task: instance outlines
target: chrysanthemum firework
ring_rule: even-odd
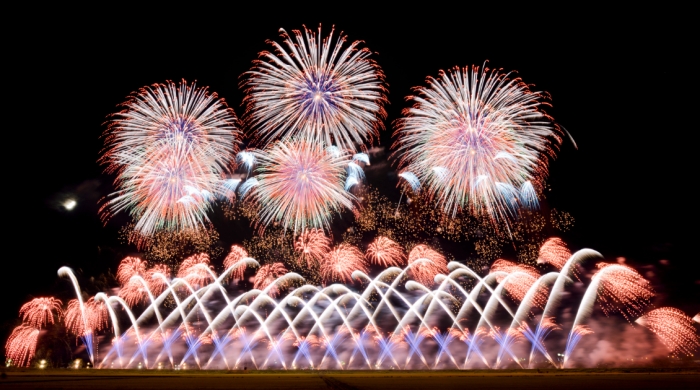
[[[349,283],[352,277],[352,273],[357,270],[367,273],[367,267],[362,252],[356,247],[343,243],[334,248],[325,255],[320,268],[320,273],[321,277],[326,285],[335,282]]]
[[[386,102],[386,93],[383,74],[378,65],[370,58],[371,52],[366,48],[360,48],[362,41],[356,41],[344,48],[346,38],[342,33],[334,40],[332,30],[328,37],[322,40],[320,25],[318,35],[305,27],[304,32],[293,30],[293,37],[281,29],[282,44],[269,40],[276,52],[261,52],[261,60],[254,61],[254,65],[243,84],[246,88],[246,115],[252,127],[258,130],[258,137],[264,141],[304,137],[307,141],[339,146],[344,149],[355,150],[356,144],[362,144],[376,136],[386,114],[383,107]]]
[[[247,180],[241,187],[241,192],[244,197],[249,191],[259,210],[259,224],[264,227],[272,223],[277,223],[286,229],[292,229],[296,232],[308,228],[321,228],[329,226],[332,212],[338,213],[345,208],[353,209],[355,197],[346,190],[360,181],[361,166],[353,162],[357,155],[352,157],[335,147],[325,148],[320,144],[302,140],[294,140],[289,142],[278,142],[268,150],[256,152],[258,164],[256,177]]]
[[[437,79],[428,77],[426,87],[416,87],[416,96],[408,96],[414,106],[404,110],[404,117],[398,121],[394,155],[400,158],[400,170],[414,175],[434,198],[436,204],[449,214],[464,210],[476,215],[486,215],[494,219],[508,220],[522,207],[533,208],[538,206],[537,190],[547,175],[548,156],[553,156],[561,140],[559,127],[541,109],[547,96],[543,93],[532,91],[521,79],[486,68],[455,68],[447,72],[441,71]]]
[[[414,280],[428,287],[433,285],[435,276],[440,273],[444,274],[447,273],[447,262],[444,256],[427,246],[422,244],[421,244],[414,247],[409,254],[408,261],[409,266],[411,266],[411,274]]]
[[[231,169],[237,150],[239,132],[235,126],[236,116],[216,94],[209,94],[206,88],[198,88],[183,81],[178,85],[170,81],[164,84],[155,84],[133,93],[124,104],[122,111],[114,115],[105,134],[106,151],[99,161],[107,165],[106,171],[116,173],[117,192],[113,193],[101,210],[104,220],[125,209],[136,219],[135,230],[147,237],[159,229],[176,230],[201,228],[208,220],[207,213],[215,196],[226,192],[224,176]]]
[[[386,237],[380,236],[375,241],[368,245],[365,256],[370,263],[379,265],[385,267],[402,267],[405,265],[406,259],[403,249],[399,244]]]
[[[209,255],[205,253],[200,253],[186,258],[181,264],[178,270],[177,277],[186,281],[195,288],[204,286],[213,279],[212,275]]]
[[[54,324],[55,320],[54,313],[58,320],[62,317],[63,313],[61,306],[62,302],[59,300],[52,297],[42,297],[33,299],[25,304],[20,309],[20,314],[22,317],[24,324],[40,329],[45,327],[48,324]]]
[[[308,268],[312,268],[318,265],[328,251],[330,251],[331,240],[324,232],[322,229],[307,229],[299,235],[295,242],[295,250],[299,255],[297,262],[299,265],[305,264]]]
[[[282,263],[274,263],[263,265],[257,272],[254,279],[254,288],[262,290],[269,286],[274,281],[287,273],[288,271]],[[270,288],[268,295],[273,297],[279,295],[279,286],[275,285]]]
[[[225,270],[235,265],[237,267],[233,269],[229,275],[229,278],[236,279],[243,279],[246,267],[246,264],[239,261],[249,256],[248,252],[242,247],[238,245],[232,245],[230,252],[224,260],[224,264]]]

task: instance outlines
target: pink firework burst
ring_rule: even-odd
[[[352,184],[345,179],[352,179],[359,183],[360,179],[354,170],[348,175],[351,163],[359,169],[359,165],[352,163],[350,155],[337,148],[326,148],[321,144],[300,140],[292,140],[288,142],[278,142],[263,152],[256,152],[256,158],[258,162],[257,175],[241,186],[244,197],[250,187],[251,197],[259,208],[259,225],[266,226],[276,222],[286,229],[291,229],[295,232],[311,228],[329,227],[332,213],[339,213],[344,209],[353,209],[355,197],[345,189]]]
[[[177,277],[186,281],[191,285],[196,288],[195,286],[204,286],[208,281],[212,279],[210,260],[208,254],[204,253],[200,253],[186,258],[181,264],[178,271]]]
[[[84,317],[78,299],[74,299],[68,302],[67,308],[65,314],[65,324],[68,331],[76,336],[80,336],[99,331],[106,328],[108,324],[108,311],[106,305],[101,301],[96,301],[92,296],[88,301],[84,302]]]
[[[129,282],[125,285],[119,290],[118,295],[121,298],[131,307],[133,307],[141,303],[147,302],[149,298],[148,294],[146,290],[146,286],[139,280],[134,280]]]
[[[658,309],[653,310],[636,320],[637,323],[648,328],[657,335],[664,345],[671,351],[671,355],[675,357],[686,356],[694,356],[694,354],[700,347],[700,340],[693,323],[692,319],[680,310],[670,307],[663,307]]]
[[[386,102],[384,76],[377,64],[369,58],[371,52],[366,48],[359,48],[361,41],[355,41],[343,49],[346,38],[342,33],[334,42],[333,29],[327,38],[321,40],[321,29],[319,25],[318,35],[305,27],[304,32],[293,30],[293,38],[281,29],[284,46],[276,42],[268,41],[275,48],[275,52],[262,52],[261,57],[268,61],[256,60],[245,83],[246,89],[246,115],[252,128],[258,129],[258,138],[267,141],[277,139],[303,138],[313,143],[338,146],[343,149],[354,150],[356,144],[362,144],[376,136],[386,114],[383,107]]]
[[[380,236],[375,241],[368,245],[365,256],[370,263],[386,267],[403,267],[406,263],[406,257],[402,247],[392,240],[386,237]]]
[[[522,208],[532,209],[538,207],[537,191],[548,174],[548,157],[553,156],[561,141],[560,130],[540,108],[547,103],[547,93],[530,91],[530,86],[521,80],[499,71],[474,66],[441,71],[437,78],[428,77],[427,86],[415,88],[416,96],[409,96],[408,100],[413,101],[413,106],[404,110],[404,117],[398,121],[397,140],[393,147],[395,155],[400,157],[399,170],[411,173],[433,197],[436,205],[452,215],[463,209],[475,215],[485,215],[495,220],[509,220]]]
[[[24,304],[20,309],[20,314],[25,325],[40,329],[49,324],[54,324],[54,312],[57,320],[62,317],[63,313],[61,306],[63,302],[50,296],[46,298],[36,298]]]
[[[255,275],[254,282],[254,288],[256,289],[263,290],[280,277],[284,275],[288,272],[283,263],[277,263],[267,264],[262,266]],[[273,285],[268,292],[268,295],[272,297],[279,295],[279,285]]]
[[[600,263],[595,266],[599,269],[593,277],[593,280],[599,279],[600,283],[598,298],[600,300],[602,309],[606,315],[618,311],[629,321],[639,315],[649,303],[654,294],[653,290],[649,282],[645,279],[635,270],[625,265],[615,264]]]
[[[309,268],[315,268],[322,260],[325,254],[330,251],[331,240],[324,232],[322,229],[309,229],[302,232],[295,242],[295,251],[300,254],[296,261],[300,265],[304,264]]]
[[[427,287],[432,286],[436,275],[441,273],[443,274],[447,273],[447,263],[445,257],[439,253],[425,245],[421,244],[414,247],[409,254],[408,260],[408,264],[411,268],[410,271],[413,277],[413,279]]]
[[[12,360],[13,364],[19,367],[28,367],[35,353],[40,330],[31,326],[21,325],[14,329],[7,341],[5,347],[7,358]]]
[[[149,288],[154,296],[159,296],[167,287],[167,283],[162,277],[169,278],[171,273],[170,269],[167,265],[161,264],[157,264],[150,268],[146,272],[146,280],[148,284]]]
[[[242,247],[238,245],[232,245],[230,252],[224,260],[224,268],[227,269],[235,265],[242,259],[249,257],[248,252]],[[229,275],[229,278],[234,279],[243,279],[246,267],[246,264],[238,264],[231,272]]]
[[[172,231],[202,228],[208,220],[206,213],[211,207],[215,195],[224,195],[228,192],[225,182],[225,176],[234,164],[240,135],[235,125],[236,116],[216,94],[209,94],[206,88],[198,88],[183,81],[178,85],[169,81],[164,84],[155,84],[133,93],[123,105],[124,110],[114,115],[105,134],[105,152],[99,161],[107,165],[106,172],[118,174],[115,182],[117,190],[101,209],[103,219],[108,219],[115,213],[126,210],[136,219],[135,230],[146,238],[161,229]]]
[[[515,301],[520,302],[522,301],[533,284],[535,284],[540,276],[537,270],[533,267],[521,264],[517,264],[503,259],[498,259],[492,265],[490,269],[490,273],[501,271],[513,275],[509,275],[504,287],[508,293]],[[547,289],[542,285],[537,291],[533,299],[533,303],[537,306],[543,308],[547,300]],[[502,276],[496,276],[499,283],[506,278]]]
[[[129,283],[132,277],[137,275],[140,276],[144,276],[146,272],[147,267],[147,263],[139,258],[135,257],[125,257],[120,263],[118,267],[116,277],[120,284],[124,286]]]
[[[366,273],[367,267],[362,252],[356,247],[343,243],[334,248],[325,255],[321,263],[320,270],[320,275],[326,285],[336,281],[346,283],[352,282],[352,273],[357,270]]]

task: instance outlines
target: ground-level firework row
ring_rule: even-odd
[[[654,309],[649,305],[654,293],[649,283],[636,270],[624,265],[599,262],[601,255],[586,248],[564,258],[561,248],[545,248],[540,260],[556,270],[541,275],[535,268],[498,259],[484,277],[461,263],[449,262],[444,273],[435,273],[432,281],[414,279],[412,269],[433,261],[430,256],[414,259],[404,268],[389,267],[373,278],[360,270],[351,273],[354,284],[307,285],[299,274],[258,269],[255,288],[232,295],[228,281],[243,277],[245,268],[260,266],[242,250],[231,251],[224,272],[217,276],[202,256],[186,259],[175,278],[171,278],[167,267],[157,265],[147,270],[145,263],[135,258],[124,259],[117,275],[123,285],[117,296],[99,293],[85,301],[72,270],[64,266],[58,273],[72,281],[77,297],[63,309],[59,300],[41,297],[27,303],[20,311],[24,324],[16,328],[6,344],[7,356],[17,365],[29,365],[40,339],[41,329],[60,320],[81,341],[83,353],[98,368],[171,368],[232,369],[247,366],[259,368],[311,369],[454,369],[524,367],[542,366],[561,367],[590,364],[579,347],[582,339],[600,337],[590,325],[596,308],[609,315],[621,314],[629,323],[641,325],[655,334],[671,356],[692,356],[700,345],[694,321],[680,310],[667,307]],[[598,262],[590,279],[581,273],[582,266]],[[580,294],[574,301],[569,297],[578,283]],[[362,286],[358,293],[352,286]]]

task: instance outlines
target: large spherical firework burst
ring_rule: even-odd
[[[125,209],[136,219],[135,230],[146,237],[161,229],[171,230],[194,229],[202,227],[208,220],[206,213],[210,208],[215,196],[225,193],[225,175],[233,165],[240,131],[235,126],[236,116],[216,94],[209,94],[206,88],[198,88],[183,81],[178,85],[172,82],[145,87],[130,96],[123,105],[124,109],[113,117],[105,134],[106,142],[105,152],[100,161],[108,166],[106,171],[117,173],[116,185],[117,190],[102,208],[103,218],[107,219],[113,214]]]
[[[349,156],[335,147],[325,149],[322,145],[303,140],[287,142],[278,142],[271,148],[263,152],[255,152],[258,163],[257,176],[247,181],[241,186],[243,195],[253,186],[252,197],[259,207],[259,222],[263,227],[273,223],[279,223],[283,228],[298,231],[307,228],[321,228],[329,226],[332,212],[339,212],[344,208],[352,209],[355,197],[345,189],[359,181],[357,171],[349,168],[353,166],[359,168],[357,164],[351,162]]]
[[[317,35],[306,27],[303,33],[294,29],[292,37],[281,29],[283,44],[270,41],[276,52],[261,52],[262,60],[256,60],[245,83],[247,116],[252,126],[259,131],[258,136],[264,141],[303,137],[312,142],[318,142],[355,151],[355,144],[361,144],[375,136],[385,114],[383,106],[386,101],[383,74],[377,64],[369,58],[371,52],[366,48],[359,48],[361,41],[355,41],[343,49],[346,38],[342,33],[334,40],[332,30],[329,36],[322,40],[320,27]]]
[[[404,111],[404,118],[399,120],[394,154],[400,157],[400,168],[402,172],[414,174],[445,212],[453,214],[460,210],[466,210],[477,215],[487,215],[494,219],[506,220],[516,214],[520,207],[534,208],[538,205],[537,191],[547,174],[548,155],[554,156],[554,151],[561,141],[559,128],[540,108],[545,102],[546,94],[532,91],[520,78],[512,78],[495,70],[465,67],[441,73],[437,79],[428,77],[427,86],[416,88],[417,95],[408,97],[415,104]]]

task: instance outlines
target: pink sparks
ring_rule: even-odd
[[[406,257],[402,247],[398,244],[389,238],[380,236],[372,243],[367,247],[366,256],[367,260],[371,263],[385,267],[403,267],[406,263]]]

